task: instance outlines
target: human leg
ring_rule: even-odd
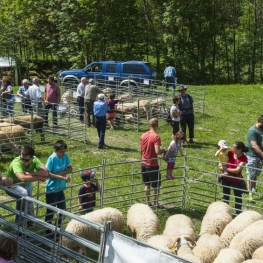
[[[99,117],[100,119],[100,124],[99,139],[99,147],[103,147],[105,145],[105,141],[104,138],[105,140],[106,126],[106,116],[102,116],[104,117]]]
[[[169,91],[169,77],[165,77],[165,85],[166,91]]]
[[[189,133],[190,142],[194,137],[194,114],[192,113],[193,114],[189,114],[187,120],[187,122]]]
[[[150,180],[149,176],[148,171],[149,166],[148,166],[144,164],[142,164],[141,167],[142,177],[142,181],[145,185],[144,187],[146,202],[146,204],[151,205],[150,200]]]
[[[46,203],[53,206],[56,206],[57,201],[57,197],[56,193],[47,193],[46,196]],[[45,222],[46,222],[50,224],[52,223],[52,220],[54,216],[54,211],[48,208],[46,209]],[[53,232],[49,229],[46,229],[46,233],[47,235],[52,233]]]
[[[171,125],[173,129],[173,135],[175,135],[179,130],[179,122],[175,121],[172,120],[171,123]]]
[[[151,185],[153,189],[154,201],[154,205],[158,207],[159,205],[159,195],[161,183],[161,176],[159,168],[159,166],[155,166],[153,167],[149,167],[149,175],[151,183]]]
[[[48,125],[48,119],[49,109],[53,108],[51,107],[53,106],[48,104],[44,106],[45,115],[44,122],[45,125]]]
[[[61,191],[57,193],[57,207],[62,210],[66,210],[66,205],[64,192],[62,191]],[[62,216],[63,215],[59,214],[57,219],[58,223],[57,221],[58,224],[57,224],[60,229],[62,225]]]
[[[83,117],[84,109],[84,98],[82,97],[78,97],[77,102],[78,100],[79,111],[80,117],[79,115],[79,119],[82,123],[84,120],[84,115]]]
[[[95,118],[93,112],[93,107],[94,101],[88,101],[86,102],[87,116],[87,123],[90,128],[91,124],[91,116],[93,117],[92,122],[92,123],[95,127]]]
[[[185,134],[186,132],[187,117],[185,116],[181,116],[180,122],[181,128],[181,129]]]
[[[228,204],[229,204],[230,194],[230,190],[231,182],[227,180],[223,177],[222,178],[223,194],[223,199],[222,201]]]
[[[241,182],[233,182],[232,184],[234,188],[235,204],[235,206],[236,214],[240,214],[242,211],[242,194],[241,190],[242,186]]]
[[[11,116],[15,115],[14,114],[14,102],[13,101],[9,101],[7,102],[8,114]]]
[[[54,105],[53,103],[52,108],[52,117],[53,125],[56,126],[57,126],[57,113],[58,105]]]
[[[167,165],[167,176],[166,174],[167,179],[171,180],[176,178],[173,176],[173,172],[175,164],[174,162],[168,162]]]

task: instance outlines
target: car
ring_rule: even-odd
[[[125,62],[121,61],[95,61],[88,65],[83,69],[74,69],[70,70],[60,71],[58,77],[59,80],[66,85],[75,85],[79,84],[82,77],[91,78],[95,80],[99,86],[116,86],[125,87],[129,86],[134,87],[148,87],[153,85],[157,77],[157,73],[154,67],[149,62],[139,61],[129,61]]]

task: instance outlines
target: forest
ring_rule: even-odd
[[[261,83],[263,79],[263,0],[257,0],[131,0],[0,0],[1,7],[0,18],[0,56],[13,57],[19,70],[25,72],[36,68],[43,64],[48,63],[53,72],[63,69],[74,68],[83,68],[86,64],[96,60],[142,60],[149,61],[156,67],[159,79],[163,79],[163,70],[168,65],[176,66],[177,76],[181,83],[196,84],[204,84]]]

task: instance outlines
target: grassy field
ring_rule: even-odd
[[[222,139],[226,140],[229,146],[232,146],[235,141],[241,141],[246,142],[246,133],[249,127],[253,125],[261,114],[263,114],[262,109],[261,95],[263,91],[261,85],[233,85],[229,86],[206,86],[205,111],[203,115],[198,112],[195,116],[195,143],[191,144],[186,144],[184,148],[188,156],[198,157],[210,160],[215,160],[214,155],[218,141]],[[148,124],[139,131],[117,128],[113,131],[106,130],[106,143],[110,148],[107,150],[97,150],[98,140],[96,128],[87,128],[87,136],[88,140],[87,144],[80,143],[73,141],[67,141],[68,145],[68,153],[71,159],[74,170],[100,165],[104,158],[108,164],[136,160],[140,159],[139,144],[139,140],[142,133],[148,130]],[[162,139],[163,147],[167,148],[171,140],[172,127],[163,120],[160,120],[158,132]],[[36,145],[36,154],[45,164],[48,157],[53,151],[52,146]],[[181,212],[176,210],[160,212],[158,215],[161,221],[161,225],[160,232],[162,232],[166,220],[171,214]],[[10,155],[4,155],[0,164],[0,172],[5,173],[9,164],[14,157]],[[197,232],[200,225],[201,215],[188,212],[195,222]],[[197,169],[204,170],[208,169],[205,162],[194,161]],[[76,183],[80,183],[80,177],[75,177]],[[117,171],[119,173],[125,173],[125,169]]]

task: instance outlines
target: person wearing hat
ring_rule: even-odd
[[[224,140],[220,140],[218,143],[218,149],[215,154],[215,157],[217,157],[219,162],[218,166],[223,168],[224,173],[227,174],[226,167],[227,166],[226,164],[228,160],[228,150],[227,152],[228,147],[226,141]],[[221,176],[219,176],[218,179],[219,183],[221,180]]]
[[[95,118],[95,125],[97,129],[99,140],[98,150],[99,149],[107,149],[107,147],[105,146],[104,137],[105,139],[106,126],[107,122],[106,121],[106,115],[110,108],[106,102],[104,100],[105,95],[102,93],[101,92],[98,96],[98,101],[95,102],[93,106],[93,110]]]
[[[91,128],[91,114],[92,116],[92,123],[95,128],[95,120],[93,112],[93,107],[95,100],[96,102],[97,96],[98,94],[103,93],[101,89],[98,88],[95,84],[95,83],[94,79],[89,79],[89,84],[85,86],[84,104],[86,111],[86,120],[85,120],[89,128],[90,126]]]
[[[2,86],[0,92],[1,90],[1,95],[3,103],[3,108],[4,108],[2,112],[3,117],[7,117],[10,115],[11,117],[14,113],[14,109],[13,111],[14,105],[14,101],[13,88],[11,84],[10,78],[6,76],[5,75],[2,79]],[[8,110],[5,110],[6,109]]]
[[[194,102],[192,98],[189,94],[186,94],[186,90],[187,90],[186,86],[182,85],[180,85],[178,90],[177,90],[180,94],[180,101],[179,108],[181,111],[181,117],[180,121],[181,129],[186,135],[186,126],[188,126],[189,134],[189,142],[191,143],[195,142],[193,141],[194,135],[194,113],[193,102]]]
[[[82,214],[88,213],[93,211],[93,207],[95,207],[96,203],[95,204],[96,198],[96,192],[100,192],[100,186],[97,179],[94,178],[96,173],[91,171],[92,170],[83,170],[80,175],[83,182],[85,182],[80,188],[78,194],[78,199],[79,209]]]
[[[18,89],[17,94],[22,100],[21,107],[22,105],[22,112],[24,113],[31,112],[32,110],[31,103],[30,99],[26,96],[26,91],[28,90],[29,86],[29,81],[27,79],[23,79],[22,82],[22,86]]]

